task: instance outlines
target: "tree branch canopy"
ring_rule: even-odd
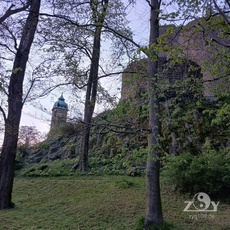
[[[15,5],[13,4],[10,6],[3,16],[0,17],[0,24],[2,24],[6,19],[12,15],[23,11],[27,9],[31,4],[31,0],[28,0],[26,4],[22,7],[14,9],[11,9],[15,7]]]
[[[82,24],[82,25],[75,21],[63,15],[50,14],[44,13],[40,13],[40,16],[54,17],[55,18],[62,19],[80,28],[96,26],[99,26],[99,25],[92,23],[86,24]],[[138,48],[141,48],[141,46],[132,39],[122,34],[118,31],[104,24],[100,26],[102,27],[102,28],[107,29],[107,31],[116,35],[122,38],[123,38],[128,41],[134,45]]]

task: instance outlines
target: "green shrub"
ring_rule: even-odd
[[[205,153],[198,156],[193,156],[190,154],[183,154],[179,156],[173,157],[168,159],[168,161],[165,165],[163,170],[163,174],[174,183],[179,190],[183,192],[187,192],[193,195],[198,192],[204,192],[215,197],[221,198],[225,198],[229,195],[230,185],[230,154],[229,149],[223,151],[220,153],[213,152],[209,153]]]
[[[65,159],[61,160],[59,159],[45,164],[41,163],[34,165],[31,166],[22,170],[21,174],[22,176],[37,177],[46,177],[50,176],[54,177],[61,176],[68,176],[73,175],[72,169],[75,159]]]
[[[121,146],[119,146],[119,153],[117,153],[113,156],[109,156],[104,154],[100,152],[93,155],[89,156],[90,174],[97,175],[105,175],[103,174],[112,175],[119,175],[140,176],[145,175],[145,168],[147,156],[147,149],[143,147],[138,148],[134,149],[130,149],[125,145]]]
[[[31,167],[27,168],[23,170],[22,171],[22,175],[25,176],[49,176],[46,171],[46,170],[48,167],[48,165],[46,164],[37,164],[39,165],[35,165]]]

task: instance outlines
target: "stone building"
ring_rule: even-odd
[[[163,56],[159,57],[158,76],[159,90],[160,100],[164,101],[171,98],[176,96],[179,91],[183,91],[183,98],[192,98],[194,93],[198,93],[198,90],[202,91],[203,89],[202,81],[203,77],[200,66],[193,61],[187,60],[179,64],[173,64],[172,61],[168,60]],[[122,81],[121,100],[125,100],[134,101],[138,104],[146,97],[145,93],[147,92],[148,81],[147,64],[147,59],[141,59],[143,60],[133,62],[128,66],[124,72],[122,77]],[[193,87],[193,92],[191,89],[191,83],[197,87]],[[199,93],[202,94],[202,92]]]
[[[52,109],[52,113],[51,126],[50,130],[53,130],[57,128],[66,123],[67,119],[68,108],[68,104],[66,103],[62,93],[62,95],[58,98],[58,99],[57,103],[56,101]]]
[[[193,21],[181,28],[174,27],[173,32],[167,39],[166,46],[172,48],[176,48],[173,55],[183,58],[184,62],[174,65],[169,53],[160,53],[159,60],[158,78],[163,83],[169,84],[175,82],[176,80],[180,81],[184,81],[189,77],[193,76],[201,78],[203,86],[203,94],[207,99],[212,100],[214,99],[215,90],[219,87],[223,93],[224,92],[229,89],[229,82],[222,82],[218,80],[219,76],[213,76],[207,67],[207,63],[210,65],[215,64],[215,55],[218,50],[223,48],[212,42],[212,37],[215,37],[218,32],[210,30],[208,34],[203,32],[197,21]],[[139,98],[139,95],[147,91],[147,59],[132,62],[123,73],[122,80],[121,100],[134,99]],[[164,35],[170,26],[165,26],[160,28],[160,35]],[[197,71],[188,73],[189,66],[195,67]],[[176,49],[179,54],[174,54]]]

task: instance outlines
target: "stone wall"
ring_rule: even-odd
[[[214,52],[210,46],[210,38],[201,31],[197,33],[197,28],[199,27],[195,21],[191,22],[183,28],[175,28],[174,32],[168,39],[168,45],[176,46],[181,49],[183,58],[186,58],[188,61],[193,63],[201,69],[205,66],[205,63],[213,61],[212,56]],[[122,83],[121,100],[126,100],[129,98],[135,98],[140,94],[147,91],[147,59],[133,62],[126,68],[122,77]],[[166,57],[168,57],[168,53],[161,53],[159,60],[159,72],[160,78],[164,78],[170,80],[173,76],[177,75],[177,79],[183,79],[183,71],[186,70],[182,68],[178,72],[176,67],[173,69],[177,72],[171,72],[174,70],[168,70],[170,63],[167,64]],[[202,72],[203,83],[204,89],[204,95],[211,100],[214,96],[214,89],[216,85],[220,84],[220,81],[211,81],[218,76],[212,76],[207,70]],[[160,35],[164,34],[166,30],[169,26],[160,28]]]
[[[184,91],[181,96],[185,99],[186,98],[192,99],[195,93],[197,93],[199,89],[201,95],[202,91],[202,81],[203,77],[200,66],[194,62],[190,60],[183,61],[182,63],[173,63],[173,61],[168,60],[164,57],[159,57],[158,77],[159,89],[158,95],[161,95],[160,100],[164,101],[173,97],[175,97],[178,92]],[[139,105],[144,104],[147,95],[144,93],[148,90],[147,65],[147,59],[142,59],[144,60],[134,62],[129,65],[123,74],[122,79],[122,85],[121,100],[127,100],[136,101]],[[191,82],[197,88],[193,91],[190,90]]]
[[[54,108],[53,107],[52,112],[51,126],[50,130],[54,130],[58,128],[62,125],[66,123],[67,118],[67,114],[68,110],[66,109],[58,108]]]

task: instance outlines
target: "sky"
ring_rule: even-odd
[[[50,127],[52,108],[54,104],[58,99],[63,92],[64,97],[69,105],[69,115],[72,116],[83,111],[83,104],[76,104],[71,107],[73,100],[72,95],[68,93],[62,89],[59,90],[55,90],[45,97],[39,99],[34,102],[30,103],[25,103],[22,112],[22,116],[20,124],[22,126],[34,126],[42,133],[48,133]],[[139,44],[144,45],[148,45],[149,27],[149,7],[145,0],[137,0],[136,5],[129,9],[127,18],[130,22],[129,26],[134,33],[134,41]],[[103,82],[106,89],[113,94],[119,97],[120,91],[116,90],[121,87],[121,81],[120,76],[116,78],[109,78]],[[34,54],[30,54],[30,59],[33,55],[33,60],[29,60],[27,65],[29,68],[32,63],[34,59]],[[96,112],[101,112],[102,108],[99,104],[96,108]],[[130,0],[123,0],[124,4],[127,5]],[[39,108],[41,104],[43,107],[43,111]],[[2,137],[0,134],[0,144],[2,141]]]
[[[44,112],[29,103],[26,103],[23,109],[22,113],[21,126],[35,126],[40,132],[46,133],[49,131],[51,119],[51,112],[53,105],[58,99],[63,92],[66,103],[70,102],[69,101],[71,96],[67,93],[66,93],[61,90],[56,90],[48,96],[44,98],[40,98],[38,102],[44,106],[47,112]],[[136,5],[131,9],[129,10],[128,15],[128,19],[130,22],[129,27],[133,30],[134,34],[134,40],[138,43],[144,45],[148,44],[149,16],[149,8],[145,1],[146,0],[138,0]],[[110,91],[121,87],[121,82],[116,79],[108,79],[105,83],[106,88]],[[129,0],[123,0],[126,5]],[[95,108],[100,112],[100,108]],[[71,110],[69,113],[71,114]]]

